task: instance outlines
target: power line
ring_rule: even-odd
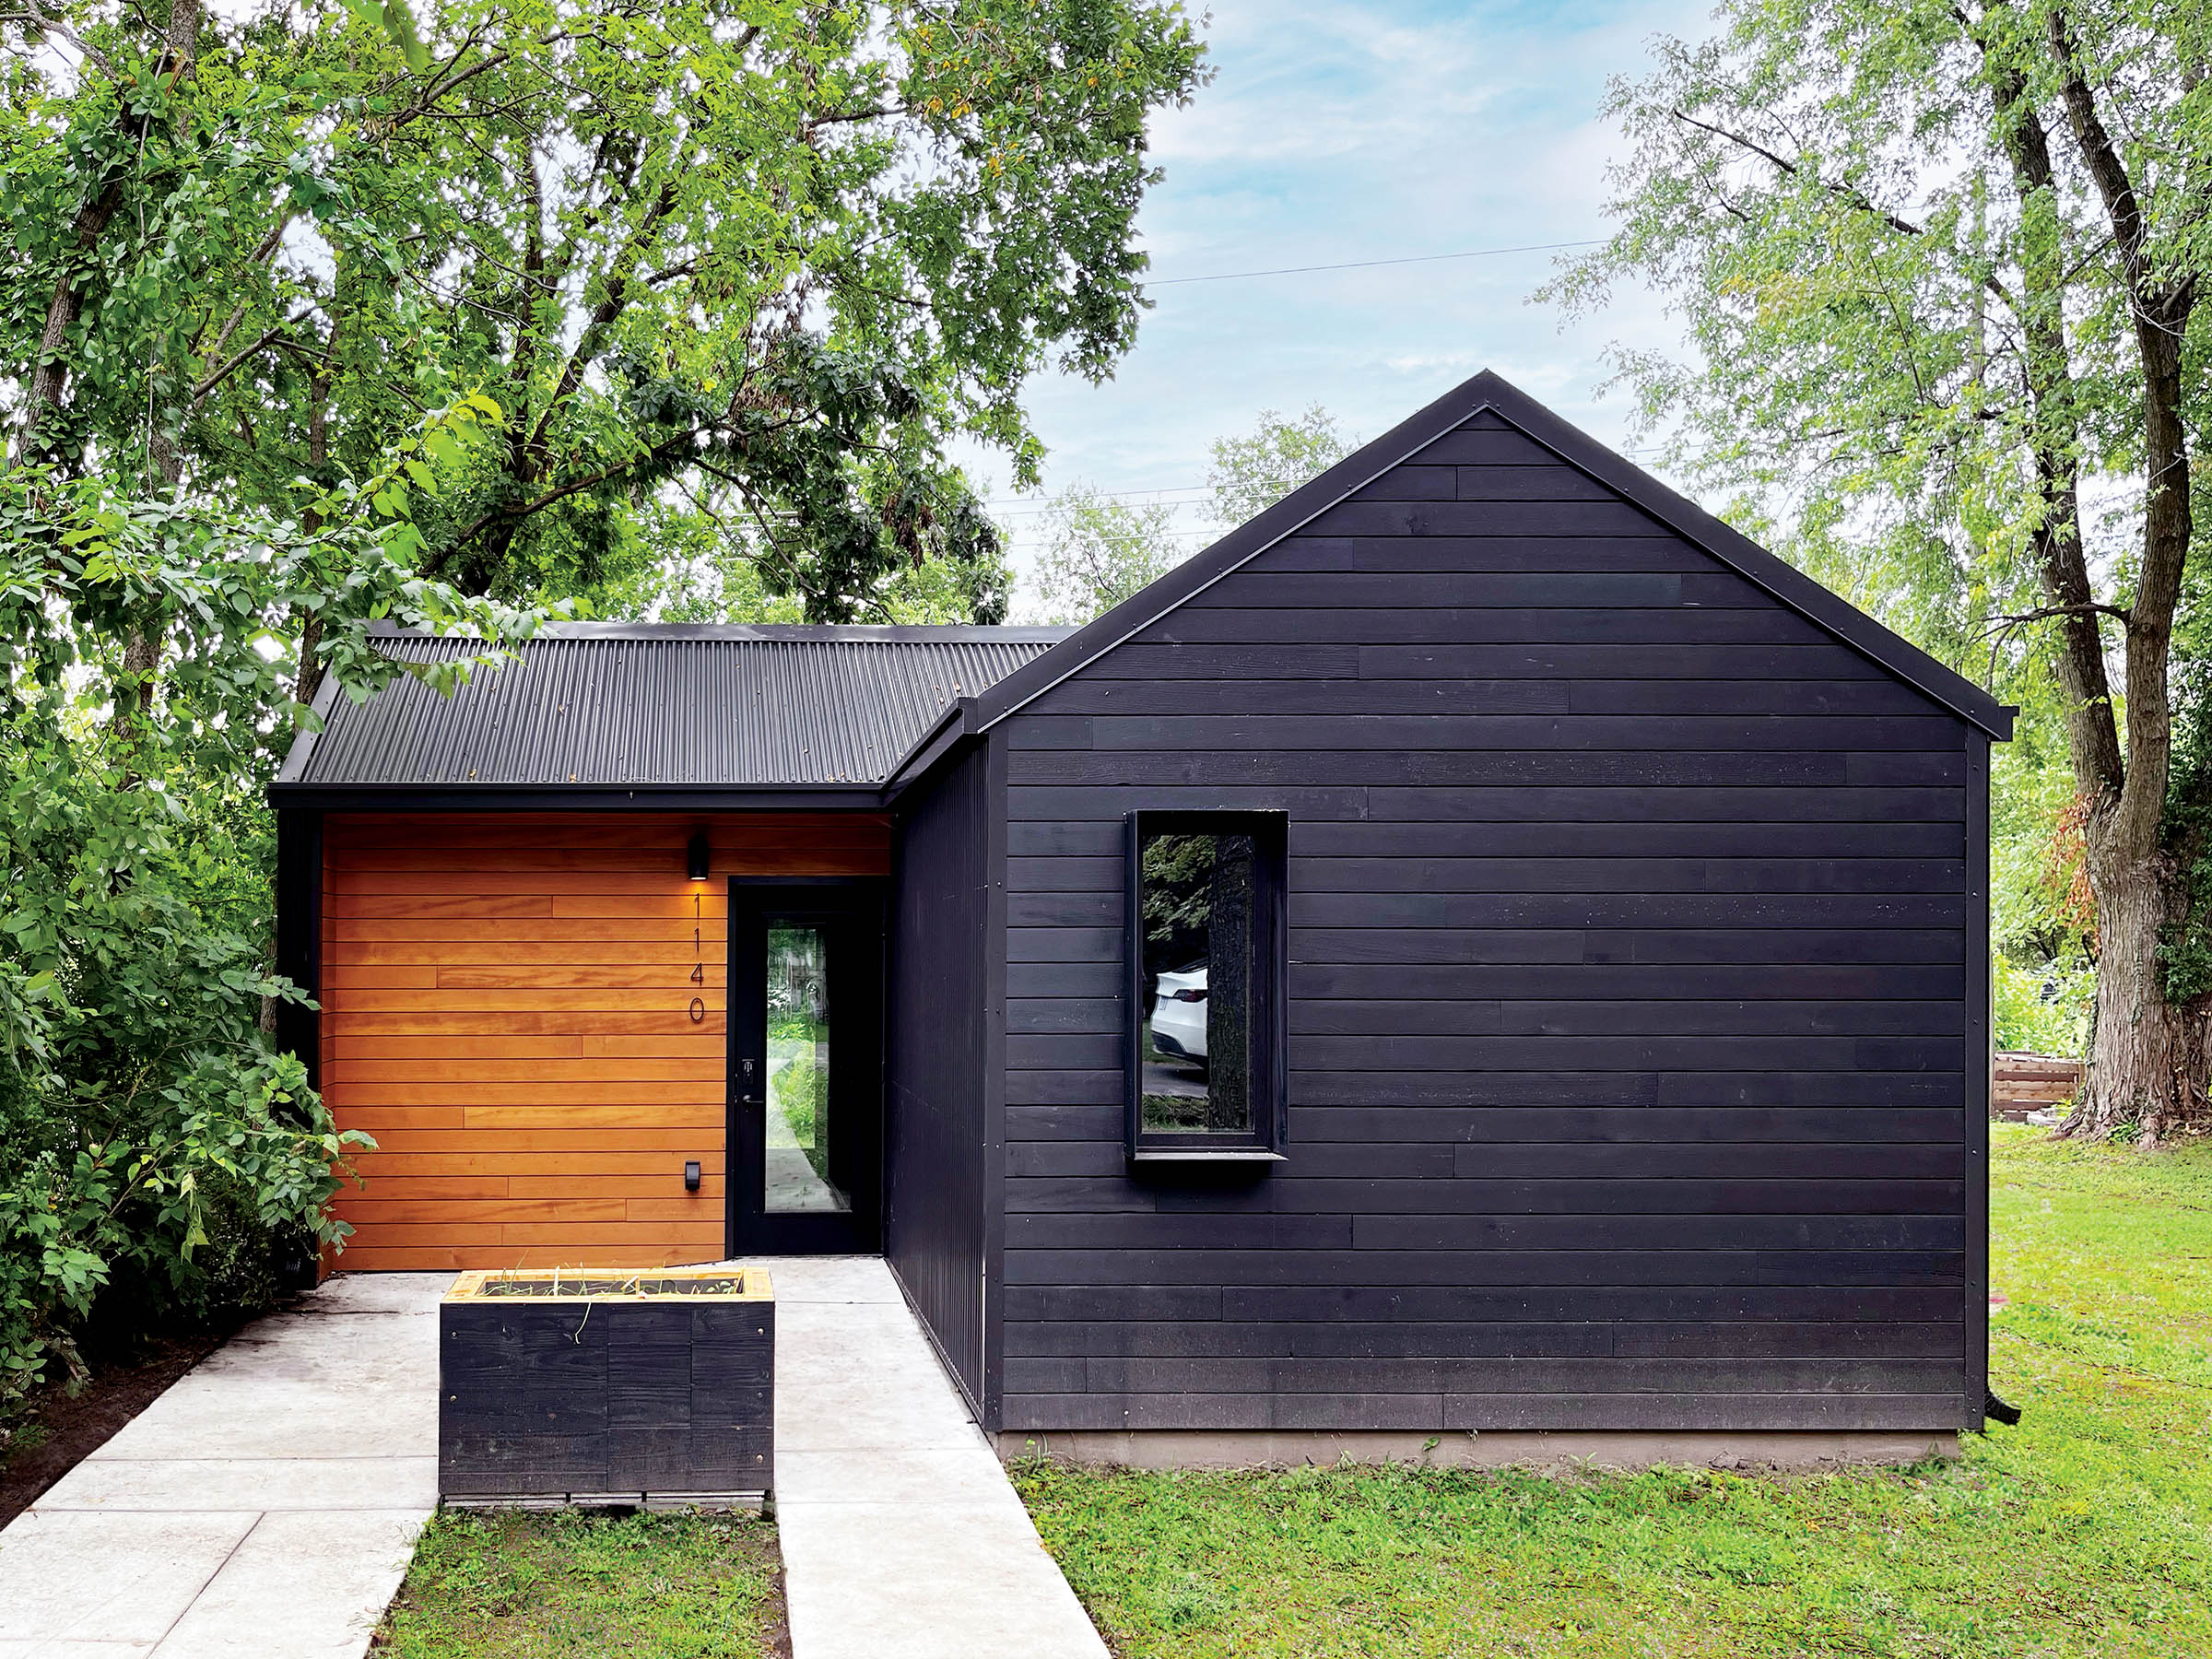
[[[1150,497],[1159,504],[1175,509],[1210,506],[1206,497],[1213,486],[1194,484],[1087,492],[1094,496],[1113,499]],[[982,505],[994,509],[1012,508],[994,514],[1001,518],[1021,518],[1041,516],[1059,511],[1058,502],[1050,495],[1032,495],[986,499]],[[1663,445],[1623,445],[1615,453],[1633,457],[1663,453]],[[1160,498],[1177,494],[1187,499],[1168,501]]]
[[[1439,254],[1267,269],[1158,279],[1144,285],[1148,288],[1295,274],[1307,274],[1458,260],[1535,252],[1558,251],[1602,245],[1606,239],[1590,239],[1555,243],[1483,249]]]
[[[1206,493],[1169,500],[1149,488],[1098,488],[1089,495],[1103,500],[1134,500],[1137,507],[1212,507],[1212,498]],[[1003,496],[984,504],[1001,518],[1036,518],[1042,513],[1057,513],[1065,504],[1056,495],[1040,500],[1034,496]],[[1136,500],[1147,496],[1153,500]]]
[[[1206,484],[1184,485],[1116,490],[1094,490],[1088,493],[1098,496],[1116,499],[1210,491],[1213,486]],[[1049,500],[1042,500],[1036,495],[990,499],[982,504],[989,506],[1018,505],[1039,511],[1052,511]]]

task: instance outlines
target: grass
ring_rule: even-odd
[[[1039,1461],[1018,1476],[1043,1538],[1117,1653],[1138,1656],[1576,1655],[1578,1659],[1832,1655],[1881,1659],[2111,1659],[2212,1653],[2212,1144],[2147,1157],[2124,1147],[2055,1145],[2024,1129],[1997,1131],[1993,1164],[1993,1287],[2010,1300],[1992,1315],[1992,1384],[2027,1414],[2020,1426],[1967,1438],[1961,1460],[1909,1469],[1792,1477],[1680,1470],[1557,1481],[1518,1475],[1338,1468],[1262,1474],[1086,1473]]]
[[[403,1588],[379,1630],[374,1652],[383,1659],[592,1659],[606,1653],[635,1659],[758,1659],[781,1652],[783,1614],[774,1527],[754,1517],[662,1514],[596,1517],[583,1512],[444,1512],[435,1516],[421,1537]]]

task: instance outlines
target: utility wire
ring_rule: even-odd
[[[1118,500],[1143,497],[1154,498],[1155,503],[1176,509],[1210,506],[1211,485],[1195,484],[1088,492],[1097,497]],[[1002,518],[1022,518],[1045,515],[1059,511],[1058,505],[1051,497],[1041,494],[986,499],[982,504],[991,509],[1013,509],[995,512],[994,516]],[[1616,453],[1631,457],[1661,453],[1663,445],[1623,446]],[[1162,498],[1178,495],[1185,499],[1169,500]]]
[[[1558,251],[1602,245],[1606,238],[1552,243],[1484,249],[1422,256],[1415,256],[1156,279],[1143,284],[1149,288],[1299,274],[1307,274],[1459,260],[1534,252]]]

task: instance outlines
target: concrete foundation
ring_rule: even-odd
[[[1396,1463],[1440,1468],[1521,1468],[1546,1474],[1571,1474],[1587,1470],[1638,1471],[1657,1465],[1813,1470],[1856,1465],[1900,1465],[1959,1455],[1956,1430],[1919,1431],[1505,1431],[1475,1433],[1159,1430],[1000,1434],[996,1448],[1004,1461],[1041,1455],[1079,1465],[1158,1469],[1220,1469]]]

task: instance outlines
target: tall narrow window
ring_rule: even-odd
[[[836,1174],[844,1159],[831,1159],[830,963],[827,935],[818,924],[771,917],[766,931],[767,1109],[764,1126],[763,1208],[768,1213],[850,1210],[850,1198],[837,1184]]]
[[[1127,1118],[1131,1153],[1136,1159],[1273,1157],[1283,1137],[1281,942],[1285,817],[1279,813],[1139,812],[1131,818],[1129,863],[1129,959],[1132,969]]]

